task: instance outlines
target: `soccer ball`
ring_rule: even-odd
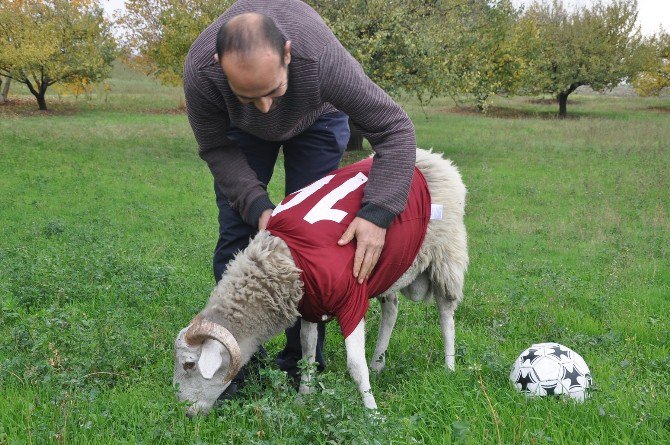
[[[544,396],[555,395],[573,399],[581,402],[588,396],[592,383],[592,379],[589,368],[581,356],[572,350],[557,343],[541,343],[533,345],[522,352],[516,360],[511,370],[510,377],[514,387],[530,396]]]

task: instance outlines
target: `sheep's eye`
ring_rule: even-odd
[[[183,365],[183,369],[186,370],[190,370],[195,368],[195,362],[185,362]]]

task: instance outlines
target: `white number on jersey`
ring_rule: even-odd
[[[359,172],[355,177],[349,179],[326,195],[305,215],[304,220],[311,224],[321,221],[328,220],[340,223],[347,214],[347,212],[332,208],[336,203],[366,183],[368,179],[364,174]],[[335,175],[329,175],[298,191],[290,201],[281,204],[276,207],[272,213],[272,217],[299,204],[331,181]]]

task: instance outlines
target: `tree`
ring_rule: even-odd
[[[632,78],[640,68],[639,64],[638,49],[641,43],[641,35],[637,21],[637,0],[612,0],[606,3],[602,0],[596,0],[590,9],[585,7],[568,11],[561,0],[554,0],[550,3],[537,1],[530,6],[521,19],[536,30],[536,38],[528,41],[524,51],[530,63],[525,82],[528,93],[549,93],[555,96],[559,103],[559,117],[566,117],[568,96],[580,86],[587,85],[597,91],[610,90],[624,80]]]
[[[343,45],[361,64],[369,77],[391,95],[398,96],[405,94],[416,97],[421,104],[426,104],[434,97],[443,93],[448,75],[445,71],[448,57],[454,53],[464,28],[462,17],[465,11],[471,10],[473,2],[469,0],[420,0],[409,2],[398,2],[386,0],[313,0],[308,2],[318,11]]]
[[[480,111],[484,111],[489,102],[489,98],[496,94],[514,94],[520,86],[520,82],[527,64],[519,48],[523,46],[528,37],[529,30],[518,23],[520,11],[514,8],[509,0],[475,0],[465,4],[468,8],[461,8],[460,18],[462,29],[454,39],[449,52],[445,54],[445,83],[444,90],[454,97],[459,94],[472,97]]]
[[[155,77],[164,84],[181,85],[183,65],[190,46],[202,31],[208,26],[232,4],[234,0],[126,0],[126,12],[118,18],[118,22],[122,27],[123,46],[126,50],[126,62],[141,69],[144,73]]]
[[[0,73],[26,85],[30,91],[36,98],[40,110],[47,110],[45,95],[48,87],[59,82],[68,82],[74,79],[85,79],[89,82],[97,82],[107,77],[116,54],[116,45],[111,32],[111,24],[104,18],[102,9],[96,0],[4,0],[0,5]]]
[[[0,87],[2,87],[2,89],[0,93],[0,103],[6,103],[7,101],[8,94],[11,81],[11,78],[7,77],[4,78],[4,81],[1,76],[0,79]]]
[[[438,2],[422,0],[411,2],[393,2],[386,0],[313,0],[308,2],[322,17],[343,45],[362,66],[367,75],[384,90],[393,96],[408,94],[417,98],[422,105],[426,103],[441,92],[442,82],[437,73],[443,63],[444,58],[437,38],[439,27],[445,24],[439,17],[444,17],[446,8]],[[353,150],[362,148],[363,136],[354,123],[350,121],[351,134],[348,149]]]
[[[670,34],[662,31],[657,36],[653,36],[646,44],[644,49],[645,53],[643,56],[646,62],[642,71],[635,79],[633,83],[635,90],[639,95],[644,96],[658,95],[670,88]]]
[[[425,33],[421,34],[419,29],[426,26],[418,18],[426,8],[425,2],[389,2],[385,0],[323,0],[309,2],[324,19],[343,45],[363,67],[367,75],[383,89],[394,96],[406,92],[415,93],[421,101],[429,88],[426,76],[429,70],[427,37]],[[419,76],[427,82],[414,82]]]
[[[523,35],[514,31],[519,13],[508,0],[423,0],[408,2],[397,2],[386,0],[311,0],[310,4],[320,13],[346,48],[359,61],[370,78],[391,94],[397,96],[405,94],[416,97],[423,106],[439,95],[474,97],[478,105],[483,108],[490,95],[501,93],[514,93],[526,61],[518,54],[517,47],[523,39]]]

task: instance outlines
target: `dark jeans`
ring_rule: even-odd
[[[348,116],[339,112],[321,116],[314,124],[300,134],[286,141],[280,142],[265,141],[232,126],[228,133],[228,137],[236,141],[245,154],[248,162],[261,182],[268,184],[272,176],[279,149],[283,147],[285,176],[285,195],[290,194],[319,179],[337,168],[349,140]],[[239,250],[243,250],[248,244],[251,237],[257,233],[257,228],[246,224],[238,213],[230,207],[226,198],[215,182],[216,201],[219,211],[219,238],[214,254],[213,265],[215,281],[219,281],[226,269],[228,263]],[[300,340],[300,319],[294,326],[286,330],[286,345],[276,358],[279,367],[293,377],[298,375],[297,363],[302,355]],[[318,368],[322,370],[325,366],[322,352],[325,335],[325,325],[321,322],[318,327],[318,336],[316,358]],[[245,374],[243,369],[236,379],[243,380]]]

